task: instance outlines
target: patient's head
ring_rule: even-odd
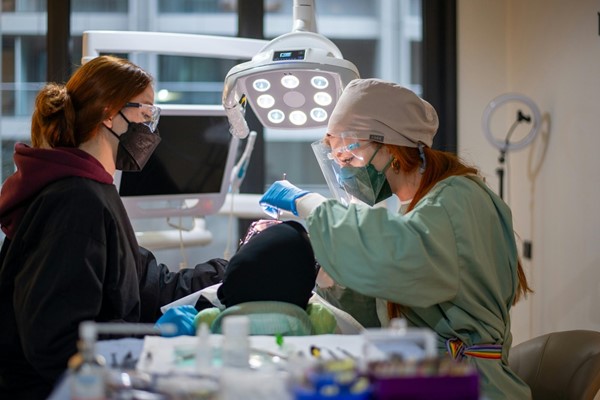
[[[238,252],[232,257],[225,272],[223,282],[217,293],[222,304],[228,307],[241,303],[253,301],[279,301],[295,304],[302,308],[306,308],[313,289],[315,285],[316,271],[314,254],[306,231],[302,225],[294,221],[287,221],[273,225],[253,236],[239,248]]]

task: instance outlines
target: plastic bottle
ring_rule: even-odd
[[[224,367],[249,368],[250,343],[249,342],[249,330],[250,322],[248,316],[236,315],[226,317],[223,321],[223,331],[222,358]]]
[[[211,344],[210,341],[210,331],[208,325],[205,323],[201,323],[197,330],[197,339],[198,339],[195,358],[196,362],[196,372],[203,374],[209,372],[212,366],[212,361],[213,357]]]
[[[78,353],[69,360],[69,367],[71,371],[70,378],[71,400],[102,400],[106,399],[106,371],[104,358],[95,354],[95,346],[97,334],[94,322],[86,321],[80,324],[79,330]]]

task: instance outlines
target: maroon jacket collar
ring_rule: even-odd
[[[98,160],[89,154],[77,148],[59,148],[47,149],[33,148],[18,142],[15,146],[14,161],[18,170],[6,180],[2,186],[0,193],[0,221],[1,229],[9,239],[13,236],[31,200],[47,185],[57,180],[68,177],[82,177],[94,180],[101,183],[112,184],[114,180]]]

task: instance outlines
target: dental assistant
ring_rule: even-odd
[[[439,352],[472,364],[479,370],[482,395],[487,399],[530,399],[529,387],[508,366],[508,354],[512,343],[510,309],[519,298],[531,291],[519,263],[510,208],[485,184],[475,168],[466,165],[453,154],[430,149],[438,127],[437,113],[431,105],[409,90],[396,84],[376,79],[361,79],[350,82],[332,113],[325,139],[313,145],[321,166],[333,191],[342,194],[334,200],[301,189],[286,181],[274,182],[260,201],[305,218],[316,259],[335,282],[365,295],[387,300],[388,317],[404,316],[410,325],[429,328],[437,332]],[[394,194],[399,198],[402,205],[398,213],[383,207],[371,207]]]
[[[109,56],[100,56],[79,67],[65,85],[49,83],[37,95],[32,120],[31,145],[16,143],[14,157],[17,171],[4,182],[0,195],[0,225],[5,235],[0,255],[0,399],[45,399],[66,368],[68,359],[75,353],[79,323],[88,320],[100,322],[155,322],[161,314],[159,307],[222,280],[226,260],[215,259],[175,273],[156,261],[152,253],[138,246],[135,234],[113,181],[114,170],[135,171],[141,170],[161,140],[157,130],[160,110],[155,104],[151,75],[127,60]]]

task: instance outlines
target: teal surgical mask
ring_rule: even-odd
[[[351,166],[345,166],[340,168],[339,175],[339,179],[340,183],[349,194],[369,205],[372,206],[388,198],[393,194],[384,172],[391,166],[392,158],[382,170],[378,172],[371,162],[381,147],[380,145],[369,160],[366,166],[359,167]]]

